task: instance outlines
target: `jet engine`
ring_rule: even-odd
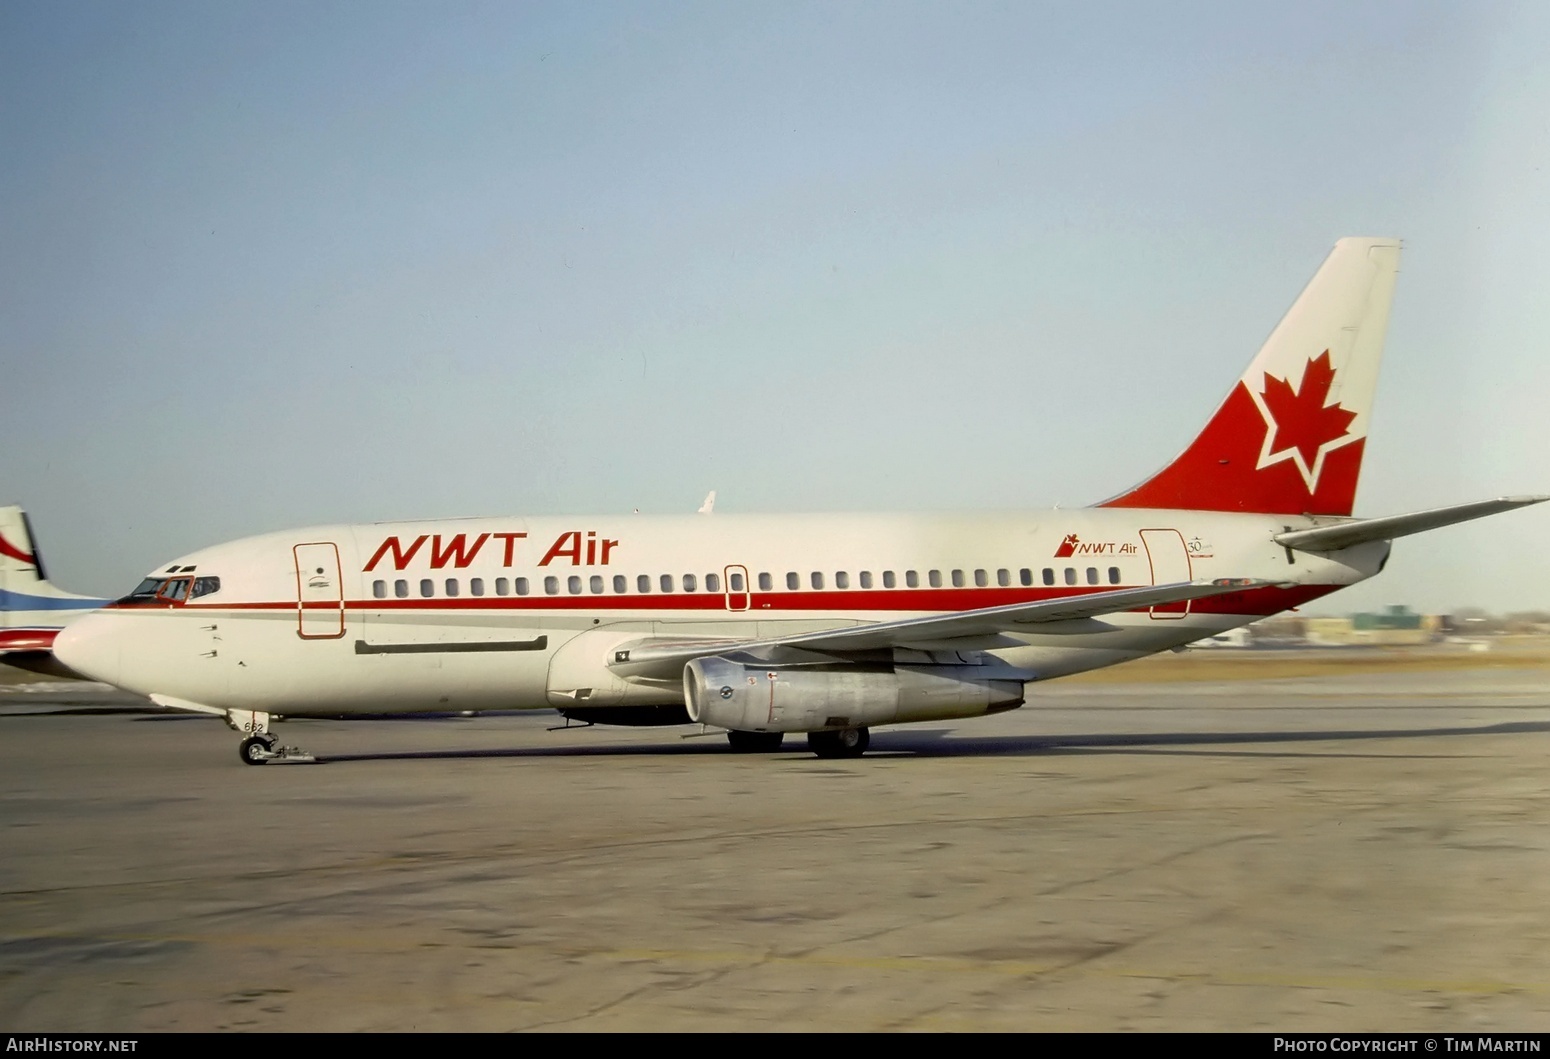
[[[1016,708],[1024,703],[1024,681],[1032,676],[1001,665],[944,664],[848,663],[778,666],[709,656],[688,662],[684,672],[685,701],[691,721],[744,732],[796,732],[867,727],[884,724],[972,717]]]

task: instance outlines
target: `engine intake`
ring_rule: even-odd
[[[1016,708],[1024,703],[1024,682],[1015,671],[998,666],[872,663],[848,663],[828,665],[761,666],[717,656],[692,660],[684,669],[685,702],[691,721],[738,731],[800,732],[970,717]]]

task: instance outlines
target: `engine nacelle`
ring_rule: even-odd
[[[978,716],[1015,708],[1024,702],[1024,682],[1011,670],[997,666],[873,663],[828,665],[760,666],[715,656],[688,662],[684,672],[685,701],[691,721],[744,732],[804,732]]]

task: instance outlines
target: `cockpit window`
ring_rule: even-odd
[[[119,602],[148,601],[154,599],[161,587],[165,582],[166,578],[147,578]]]
[[[158,599],[176,602],[180,602],[185,599],[189,589],[191,579],[185,576],[166,580],[157,595]]]
[[[220,592],[221,582],[218,576],[202,576],[194,578],[187,576],[170,577],[166,576],[145,578],[134,590],[120,599],[118,603],[179,603]]]

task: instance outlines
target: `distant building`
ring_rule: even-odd
[[[1361,613],[1342,618],[1310,618],[1306,620],[1306,637],[1309,644],[1329,646],[1368,645],[1373,646],[1394,646],[1427,644],[1438,641],[1448,625],[1445,616],[1417,614],[1401,604],[1386,608],[1382,613]]]

